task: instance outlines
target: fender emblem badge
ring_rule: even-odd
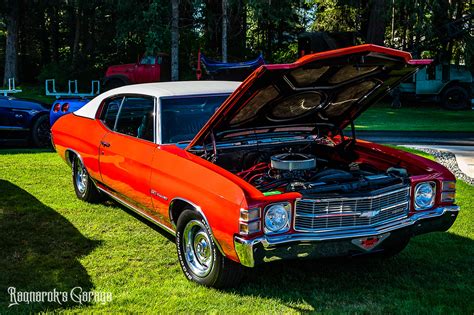
[[[151,195],[156,196],[165,200],[168,200],[168,197],[167,197],[163,195],[162,195],[153,189],[150,190]]]

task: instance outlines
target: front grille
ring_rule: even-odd
[[[322,199],[304,199],[296,201],[295,206],[295,216],[294,229],[297,231],[313,231],[353,227],[363,227],[375,225],[406,217],[408,212],[409,200],[409,186],[399,189],[373,196],[368,197],[346,198]]]

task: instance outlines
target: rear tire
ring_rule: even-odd
[[[119,79],[111,79],[107,81],[104,87],[105,92],[106,91],[120,87],[126,85],[125,82]]]
[[[447,88],[442,94],[442,106],[447,109],[452,110],[460,110],[469,109],[471,102],[468,91],[464,87],[457,85]]]
[[[208,225],[201,215],[195,211],[191,210],[185,210],[179,217],[177,225],[176,242],[179,261],[184,274],[189,280],[208,287],[221,288],[236,286],[241,280],[243,273],[243,268],[240,264],[228,259],[221,254],[214,241]]]
[[[51,136],[49,119],[48,115],[42,115],[35,121],[32,127],[31,132],[31,136],[32,144],[36,147],[51,147]]]
[[[76,156],[73,161],[72,165],[73,173],[73,183],[76,195],[80,200],[85,201],[91,203],[96,203],[101,202],[102,196],[96,187],[89,175],[81,160]]]

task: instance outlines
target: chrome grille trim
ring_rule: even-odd
[[[409,210],[410,190],[410,185],[394,190],[373,196],[364,197],[346,198],[308,199],[300,199],[295,202],[295,212],[293,224],[294,230],[300,232],[319,232],[331,230],[337,230],[349,228],[362,228],[374,226],[401,219],[406,218]]]

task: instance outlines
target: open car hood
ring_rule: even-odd
[[[401,82],[414,73],[420,66],[429,64],[432,60],[412,60],[410,53],[374,45],[361,45],[304,56],[294,63],[288,64],[263,65],[253,72],[221,106],[186,148],[207,143],[212,136],[217,142],[238,135],[243,135],[250,132],[279,130],[292,131],[302,127],[311,127],[320,134],[330,134],[342,130],[363,112]]]

